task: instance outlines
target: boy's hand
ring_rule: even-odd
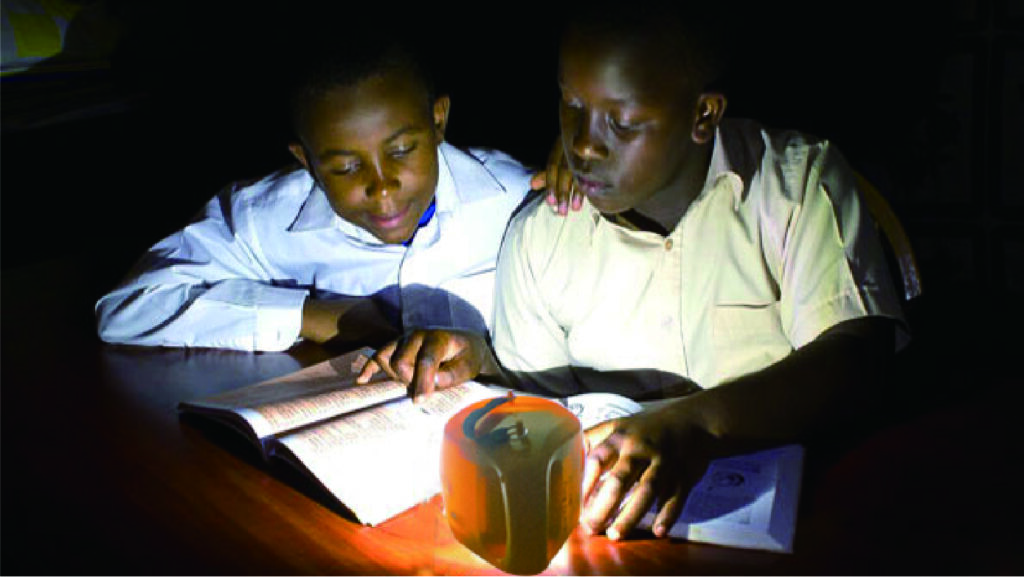
[[[567,215],[570,206],[575,212],[582,208],[583,195],[576,188],[572,173],[568,166],[563,149],[560,135],[556,140],[548,159],[548,165],[545,171],[534,174],[531,180],[531,190],[547,189],[546,201],[559,215]]]
[[[663,538],[679,516],[688,494],[708,462],[703,453],[683,432],[686,424],[677,420],[674,412],[656,411],[602,423],[586,432],[587,455],[583,483],[584,508],[581,520],[584,530],[593,534],[604,532],[610,539],[618,540],[634,528],[656,502],[661,504],[652,527],[655,536]]]
[[[383,371],[391,378],[409,385],[409,393],[414,402],[436,390],[460,384],[477,376],[485,367],[491,356],[488,345],[482,336],[472,332],[453,329],[418,329],[409,332],[401,338],[381,347],[366,364],[357,379],[357,383],[364,384],[378,371]]]

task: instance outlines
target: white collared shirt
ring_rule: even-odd
[[[551,392],[572,393],[577,383],[566,383],[564,367],[586,367],[605,374],[616,370],[651,371],[652,383],[643,383],[645,391],[659,386],[655,373],[681,375],[706,388],[769,366],[843,320],[874,314],[902,319],[902,312],[873,223],[855,187],[854,174],[830,143],[812,141],[795,132],[767,132],[753,122],[728,120],[719,128],[704,189],[668,236],[623,227],[605,218],[587,202],[582,211],[561,218],[542,202],[528,206],[512,221],[499,258],[493,342],[502,364],[515,371],[537,375],[536,382]]]
[[[439,148],[439,176],[435,195],[436,213],[415,235],[409,247],[383,243],[366,230],[342,219],[333,211],[325,194],[304,169],[280,171],[254,183],[233,185],[211,200],[193,223],[153,246],[119,287],[99,300],[96,309],[100,337],[105,341],[130,344],[205,347],[268,351],[284,350],[298,341],[303,303],[309,293],[357,296],[377,295],[395,306],[405,327],[436,325],[486,330],[491,321],[495,261],[508,218],[529,190],[529,174],[524,167],[503,153],[481,150],[463,151],[443,142]]]

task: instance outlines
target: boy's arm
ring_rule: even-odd
[[[212,347],[251,351],[282,351],[295,344],[301,324],[301,308],[306,295],[304,290],[277,287],[245,279],[230,279],[208,286],[187,283],[147,284],[129,284],[102,297],[96,305],[99,338],[109,343],[154,346]]]
[[[688,493],[712,459],[839,432],[864,420],[878,401],[875,394],[884,379],[884,371],[893,354],[894,320],[883,317],[867,317],[841,322],[789,356],[771,366],[667,404],[654,411],[609,423],[588,432],[588,468],[584,483],[585,511],[581,521],[589,532],[605,531],[613,539],[627,534],[659,498],[661,505],[653,527],[656,535],[664,535],[680,513]],[[632,490],[633,496],[622,506],[623,497]]]
[[[124,282],[97,302],[96,310],[99,334],[103,341],[137,345],[211,347],[255,351],[273,351],[288,349],[302,336],[323,342],[343,336],[346,341],[359,342],[364,336],[379,344],[396,333],[387,327],[375,305],[365,297],[349,297],[320,301],[309,296],[309,291],[294,282],[289,286],[278,285],[273,279],[283,276],[271,264],[262,261],[258,248],[246,241],[251,214],[224,214],[232,209],[232,187],[208,202],[200,219],[158,243],[140,260]]]
[[[881,408],[877,394],[904,327],[902,316],[869,215],[860,203],[849,167],[838,152],[828,147],[819,155],[804,188],[798,214],[765,238],[777,239],[778,245],[766,245],[766,258],[781,287],[781,321],[796,349],[779,362],[679,400],[656,411],[590,432],[589,438],[596,447],[589,457],[591,466],[586,480],[584,526],[596,532],[604,530],[615,539],[634,527],[658,497],[663,500],[654,524],[655,534],[665,534],[679,514],[689,491],[711,459],[848,431],[867,422]],[[632,489],[634,494],[619,513],[622,497]],[[604,474],[609,480],[596,489],[598,478]],[[767,227],[779,219],[764,218]]]
[[[233,200],[237,187],[233,184],[211,199],[194,222],[157,243],[138,261],[121,285],[101,298],[96,305],[99,337],[106,342],[151,346],[215,347],[242,350],[283,350],[295,344],[301,326],[301,313],[308,291],[296,286],[276,286],[269,268],[259,260],[258,252],[244,240],[251,218],[234,212]]]

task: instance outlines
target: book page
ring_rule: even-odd
[[[404,398],[314,425],[271,441],[269,447],[271,454],[304,468],[365,524],[376,525],[432,497],[440,491],[440,458],[444,425],[457,411],[475,401],[500,396],[497,392],[471,381],[459,386],[437,391],[421,405],[413,404],[410,399]]]
[[[578,418],[584,431],[608,420],[624,417],[640,412],[643,408],[640,404],[626,397],[610,393],[584,393],[562,399],[562,403]]]
[[[403,384],[388,380],[380,373],[368,385],[356,385],[355,379],[373,352],[369,349],[363,349],[325,361],[288,375],[205,398],[181,403],[183,410],[199,410],[206,413],[225,411],[236,414],[249,424],[256,438],[260,439],[363,408],[406,396],[408,388]]]

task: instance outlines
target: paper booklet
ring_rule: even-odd
[[[680,517],[668,532],[671,537],[726,546],[791,553],[792,549],[803,468],[803,448],[799,445],[789,445],[746,455],[719,459],[711,462],[703,477],[689,494]],[[640,527],[649,529],[653,524],[656,511],[651,511],[641,520]]]
[[[179,412],[204,416],[229,425],[251,440],[267,461],[278,459],[305,473],[366,525],[377,525],[435,496],[441,489],[439,464],[444,425],[451,416],[474,401],[505,395],[505,390],[472,381],[437,392],[418,405],[408,398],[406,385],[378,376],[369,384],[356,385],[354,381],[374,351],[364,348],[273,379],[212,396],[178,403]],[[670,532],[675,537],[742,547],[790,550],[802,465],[801,447],[787,447],[750,456],[715,461],[688,500],[681,519]],[[623,396],[607,393],[589,393],[558,399],[580,419],[584,430],[606,420],[640,412],[643,406]],[[653,516],[648,514],[641,526],[649,529]]]

